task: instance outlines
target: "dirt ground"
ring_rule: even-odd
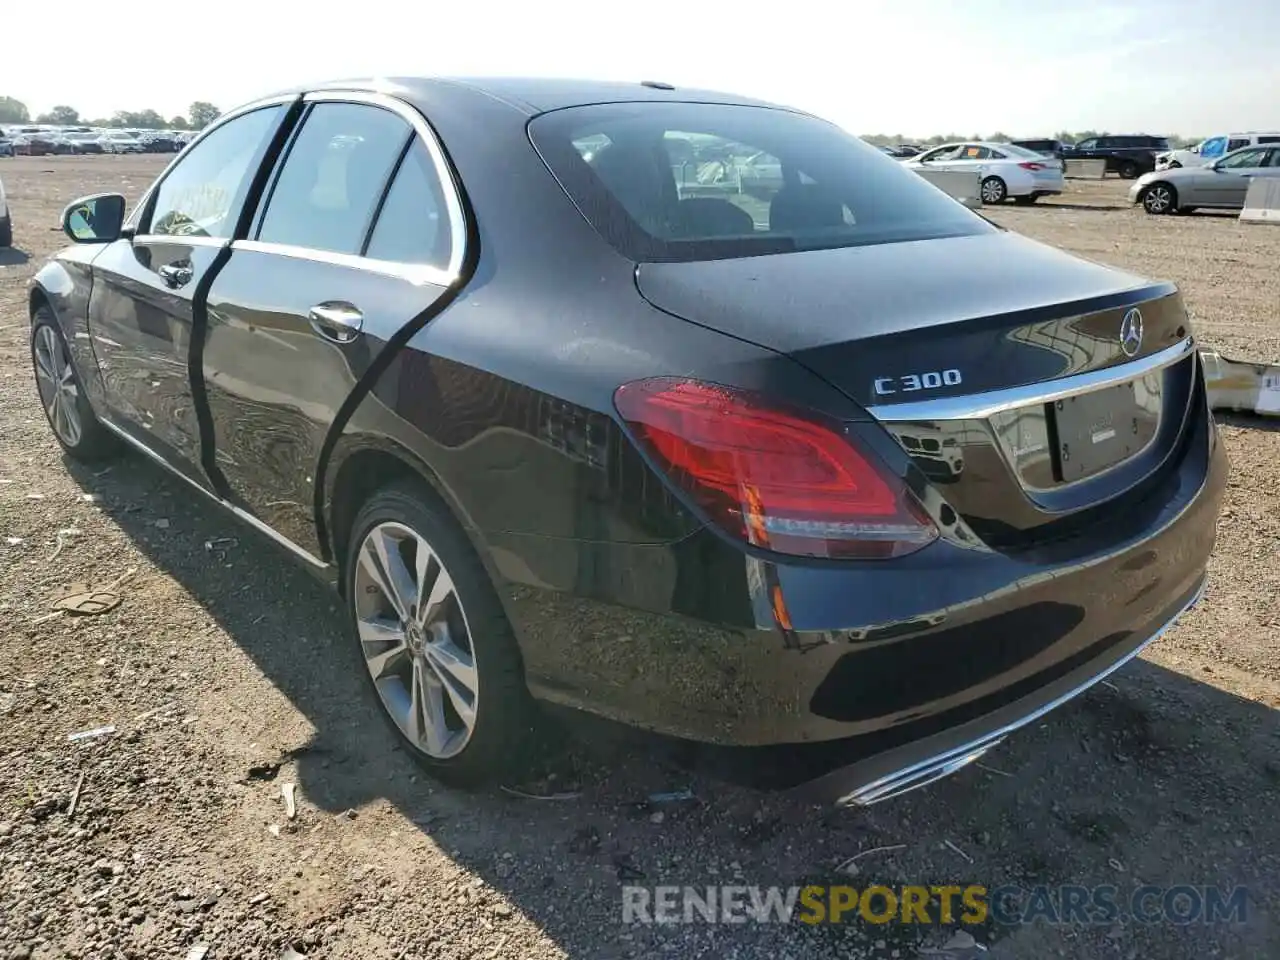
[[[160,168],[162,157],[0,159],[14,217],[16,250],[0,252],[0,958],[281,958],[521,958],[918,957],[950,937],[952,930],[865,924],[622,925],[620,883],[797,885],[805,882],[1116,885],[1123,896],[1140,885],[1248,888],[1244,922],[989,925],[970,932],[997,958],[1256,958],[1280,956],[1280,555],[1280,431],[1263,421],[1234,420],[1223,428],[1234,471],[1205,601],[1140,659],[952,779],[866,811],[824,811],[675,768],[643,745],[572,741],[547,786],[579,794],[570,800],[526,800],[503,793],[459,794],[432,784],[393,746],[340,653],[337,608],[329,596],[274,548],[153,466],[131,457],[94,472],[64,462],[38,404],[30,370],[25,282],[64,240],[56,224],[63,205],[80,194],[117,189],[135,198]],[[1232,355],[1280,361],[1280,228],[1242,226],[1230,215],[1151,218],[1124,204],[1125,182],[1073,185],[1060,202],[990,211],[997,222],[1071,251],[1181,284],[1204,341]],[[73,580],[105,584],[123,576],[123,604],[103,616],[47,619],[52,592]],[[696,801],[644,806],[648,794],[690,787]],[[109,724],[115,734],[69,743],[68,734]],[[297,818],[289,821],[281,797],[284,785],[297,786]],[[858,853],[856,876],[835,868]]]

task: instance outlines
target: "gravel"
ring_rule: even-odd
[[[155,467],[129,457],[95,470],[64,462],[39,410],[29,368],[25,281],[62,241],[58,211],[76,195],[116,188],[135,198],[159,170],[163,157],[1,160],[19,249],[0,253],[0,958],[309,958],[918,957],[949,941],[949,956],[980,955],[956,930],[874,925],[622,925],[622,878],[653,884],[896,883],[1246,885],[1251,895],[1245,924],[1073,924],[967,930],[991,957],[1160,958],[1279,956],[1280,649],[1277,545],[1280,541],[1280,432],[1266,423],[1234,420],[1223,429],[1234,470],[1206,601],[1136,662],[957,776],[899,800],[862,811],[824,811],[671,767],[645,744],[575,739],[551,765],[546,791],[578,794],[574,799],[538,802],[499,792],[464,795],[431,783],[392,745],[347,665],[333,599],[263,540],[219,514]],[[1205,342],[1231,355],[1280,360],[1280,231],[1216,215],[1151,219],[1123,203],[1124,182],[1074,185],[1061,202],[989,211],[999,223],[1101,260],[1181,283]],[[45,618],[60,586],[111,583],[131,569],[118,607],[100,616]],[[637,800],[690,787],[696,799],[650,809]],[[287,818],[281,784],[296,785],[296,818]],[[68,735],[110,725],[115,731],[72,742]],[[835,868],[859,853],[854,875]]]

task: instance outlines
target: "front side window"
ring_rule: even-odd
[[[1248,138],[1234,138],[1228,141],[1226,152],[1231,152],[1249,145],[1250,142]]]
[[[591,105],[548,112],[530,121],[529,132],[536,148],[587,221],[624,256],[637,261],[678,261],[716,259],[979,234],[995,228],[883,153],[825,121],[780,109],[720,104],[640,102]]]
[[[1221,167],[1234,169],[1243,168],[1252,168],[1262,166],[1266,149],[1252,148],[1229,155],[1221,161]]]
[[[442,188],[436,169],[427,150],[416,138],[401,164],[380,211],[365,252],[368,257],[405,263],[427,265],[443,269],[448,265],[451,254],[451,226]]]
[[[369,105],[339,102],[319,102],[311,108],[289,150],[270,194],[257,238],[262,241],[344,254],[359,254],[380,197],[412,131],[408,124],[393,112]]]
[[[1089,150],[1096,149],[1098,145],[1098,141],[1095,139],[1090,139],[1081,142],[1076,145],[1076,150]]]
[[[278,120],[281,108],[273,106],[259,109],[232,119],[212,131],[181,158],[157,188],[148,226],[142,233],[227,239],[233,234],[245,193]]]
[[[953,159],[957,156],[963,146],[959,144],[947,144],[927,152],[918,157],[919,162],[932,162]]]

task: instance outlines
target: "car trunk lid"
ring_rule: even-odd
[[[636,273],[639,292],[659,309],[789,355],[841,390],[881,422],[947,500],[990,545],[1008,548],[1030,545],[1078,526],[1139,491],[1173,452],[1181,435],[1193,388],[1189,322],[1176,289],[1086,261],[1003,231],[986,235],[702,262],[641,264]],[[1138,309],[1138,330],[1125,317]]]

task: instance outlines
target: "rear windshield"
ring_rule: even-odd
[[[623,255],[637,261],[696,261],[972,235],[994,231],[994,227],[890,157],[825,121],[779,109],[716,104],[642,102],[575,107],[541,115],[530,122],[530,136],[536,148],[589,223]]]

